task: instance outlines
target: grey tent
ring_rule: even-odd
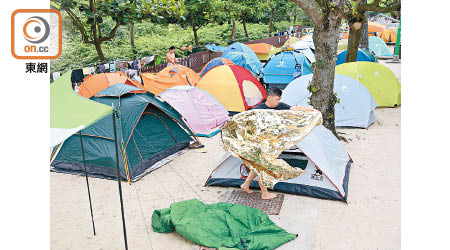
[[[345,127],[351,127],[368,128],[375,120],[374,111],[377,105],[374,99],[365,86],[356,80],[348,76],[337,74],[336,73],[334,83],[334,92],[336,92],[340,102],[335,104],[335,122],[336,126]],[[281,101],[293,106],[311,106],[308,104],[311,94],[308,89],[308,84],[312,81],[313,75],[309,74],[300,77],[294,80],[284,89]]]
[[[275,191],[308,196],[326,199],[347,201],[348,193],[348,184],[350,167],[352,162],[344,147],[340,143],[336,137],[327,129],[321,125],[316,127],[299,143],[294,147],[283,152],[279,157],[284,160],[293,167],[299,167],[307,171],[305,173],[292,179],[277,183],[274,187]],[[241,160],[227,153],[222,158],[217,167],[210,176],[205,185],[210,186],[238,187],[243,183],[248,174],[248,170]],[[258,188],[257,179],[250,184],[252,188]]]

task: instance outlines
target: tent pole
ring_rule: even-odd
[[[123,226],[123,230],[125,245],[125,249],[128,250],[127,240],[126,229],[124,213],[123,202],[122,194],[121,181],[119,163],[119,157],[117,137],[116,124],[116,118],[117,112],[114,108],[112,115],[113,122],[114,138],[116,157],[117,178],[118,183],[120,200],[121,206],[122,222]]]
[[[87,169],[85,161],[85,157],[83,143],[82,138],[81,131],[80,129],[79,133],[81,148],[82,157],[83,161],[84,168],[86,181],[88,193],[90,209],[92,223],[94,236],[96,235],[94,219],[93,214],[91,199],[89,183],[88,178]]]

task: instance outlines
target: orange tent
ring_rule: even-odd
[[[378,38],[379,36],[383,41],[387,43],[388,42],[396,42],[397,36],[394,30],[389,29],[385,29],[384,31],[378,34]]]
[[[372,36],[374,35],[370,33],[373,33],[378,32],[382,32],[386,29],[386,25],[380,23],[372,22],[368,22],[368,36]],[[345,33],[341,39],[348,39],[349,33],[348,31],[347,33]]]
[[[144,83],[145,89],[150,92],[157,96],[165,90],[174,86],[185,85],[195,86],[195,84],[199,81],[200,77],[196,72],[189,68],[182,65],[170,65],[157,73],[144,73],[141,75]]]
[[[256,43],[254,44],[247,44],[255,53],[260,54],[267,54],[269,53],[272,46],[272,45],[265,43]]]
[[[103,90],[116,84],[121,83],[136,87],[143,90],[132,91],[131,93],[145,93],[146,91],[143,85],[137,81],[131,79],[123,72],[115,72],[111,73],[102,73],[94,75],[90,75],[84,78],[83,82],[80,86],[80,90],[79,90],[78,94],[84,97],[89,98],[93,96]]]
[[[386,29],[386,25],[384,24],[373,22],[368,22],[368,30],[369,34],[371,32],[382,32]]]

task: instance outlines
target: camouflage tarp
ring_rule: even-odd
[[[226,124],[222,127],[222,144],[225,150],[234,156],[242,159],[245,165],[258,175],[264,186],[272,188],[277,182],[297,177],[305,172],[300,168],[296,168],[292,167],[283,160],[277,158],[283,151],[290,148],[298,143],[316,126],[322,124],[322,116],[320,112],[316,111],[301,111],[258,109],[240,113],[236,115]]]

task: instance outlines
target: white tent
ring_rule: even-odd
[[[348,193],[348,184],[350,167],[352,161],[345,149],[331,132],[321,125],[316,127],[298,144],[289,150],[283,152],[279,157],[295,167],[300,167],[306,171],[304,174],[292,179],[277,183],[274,187],[275,191],[309,196],[326,199],[347,201]],[[218,166],[211,175],[205,185],[208,186],[229,186],[238,187],[243,183],[249,172],[241,160],[227,153],[223,157]],[[254,188],[258,187],[257,179],[252,182],[251,187]]]
[[[306,35],[299,41],[293,44],[292,47],[295,50],[303,54],[309,59],[311,63],[315,62],[315,53],[312,51],[316,49],[315,48],[313,41],[313,36],[311,35]]]
[[[374,110],[377,106],[375,101],[366,87],[353,78],[344,75],[336,74],[334,84],[334,92],[336,92],[340,102],[335,105],[335,122],[336,126],[345,127],[354,127],[367,128],[375,121]],[[312,107],[308,104],[311,94],[308,90],[308,84],[312,81],[313,75],[311,74],[302,76],[294,80],[284,89],[281,101],[292,106],[305,106]]]
[[[297,51],[305,55],[311,63],[314,63],[315,61],[315,55],[311,48],[307,48],[303,49],[298,49],[294,50]]]
[[[293,49],[305,49],[310,48],[315,50],[315,47],[313,41],[313,37],[312,35],[308,35],[301,38],[301,40],[297,42],[292,45]]]

